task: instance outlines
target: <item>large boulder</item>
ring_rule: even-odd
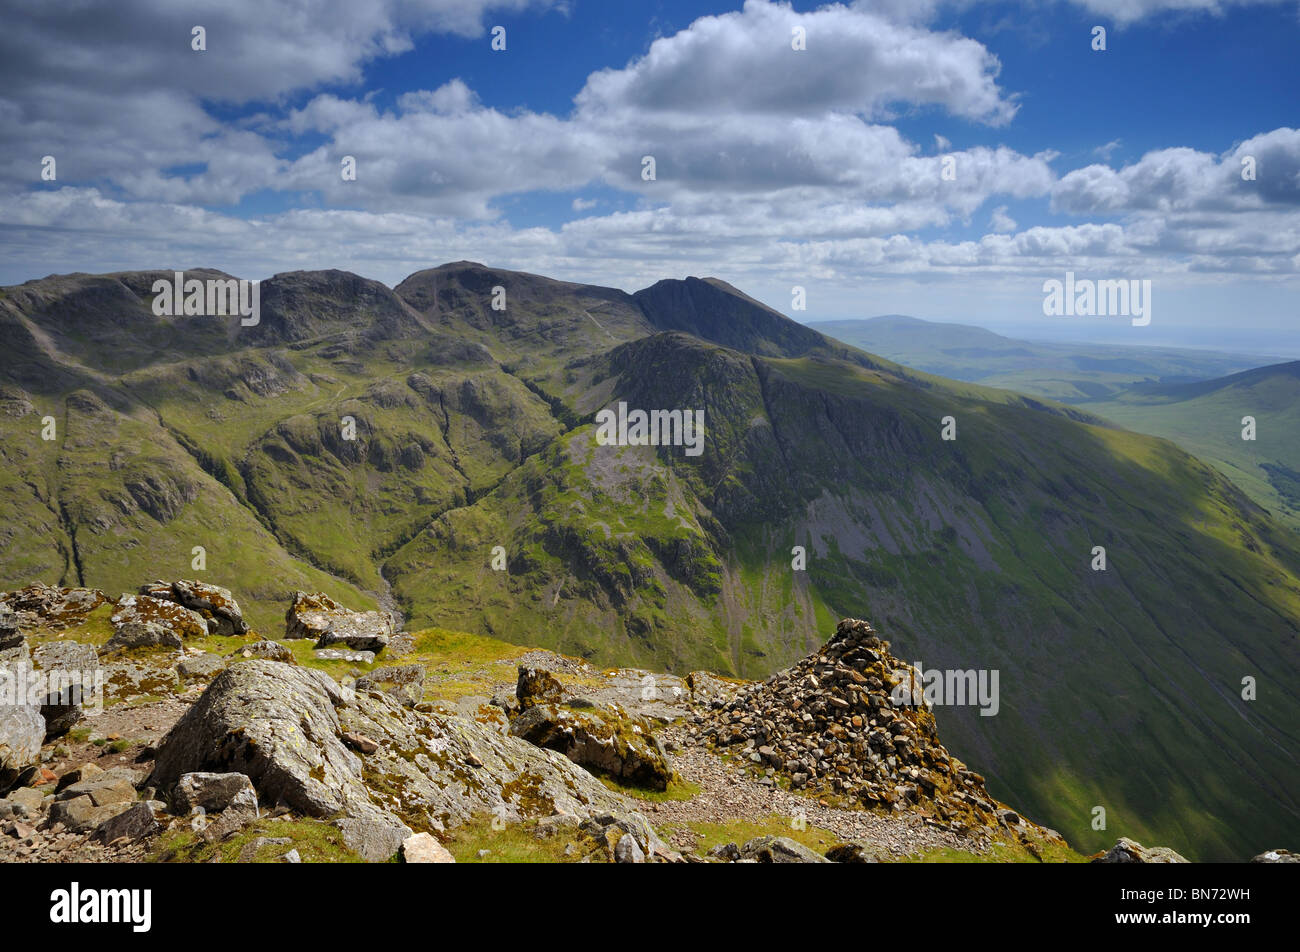
[[[46,724],[38,707],[26,704],[16,704],[6,703],[14,698],[4,696],[4,684],[7,678],[15,685],[21,682],[12,679],[12,671],[0,671],[0,792],[9,789],[27,769],[39,763],[42,744],[46,734]]]
[[[195,612],[204,619],[210,634],[227,636],[242,635],[249,631],[249,627],[243,617],[241,607],[228,589],[196,580],[180,580],[170,583],[158,581],[142,586],[140,594],[172,602]]]
[[[413,832],[430,832],[462,823],[479,813],[510,819],[564,812],[581,815],[617,807],[623,800],[559,754],[541,750],[469,719],[422,714],[381,693],[349,691],[320,671],[253,659],[224,670],[160,743],[149,785],[170,792],[184,774],[198,771],[237,772],[248,775],[263,802],[280,802],[308,816],[337,817],[346,842],[368,859],[388,859]],[[344,734],[361,735],[376,742],[374,752],[364,755],[345,742]]]
[[[1146,847],[1126,837],[1121,837],[1112,849],[1092,859],[1093,863],[1128,863],[1143,864],[1188,863],[1189,861],[1173,850],[1166,847]]]
[[[83,718],[85,703],[102,704],[103,673],[95,646],[71,641],[59,641],[38,645],[32,652],[34,664],[40,670],[46,682],[46,692],[41,703],[41,713],[46,722],[46,741],[64,735]]]
[[[318,648],[327,649],[342,645],[357,651],[380,652],[395,633],[392,617],[381,611],[357,612],[347,609],[323,593],[308,593],[299,591],[295,593],[292,603],[286,613],[286,638],[311,638],[316,640]]]
[[[645,721],[600,709],[572,711],[550,704],[536,704],[519,714],[510,724],[510,733],[537,746],[560,753],[580,766],[609,775],[629,785],[661,791],[666,789],[672,778],[672,770],[664,750]]]
[[[208,633],[207,622],[202,616],[173,602],[151,596],[123,594],[111,618],[115,633],[104,648],[110,651],[117,649],[156,646],[181,647],[185,639],[205,637]]]

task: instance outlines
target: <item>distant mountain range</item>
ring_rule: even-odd
[[[1113,829],[1173,845],[1192,858],[1235,858],[1293,840],[1300,825],[1300,539],[1214,469],[1168,442],[1115,428],[1086,408],[914,370],[796,323],[716,279],[664,281],[635,294],[459,262],[414,274],[393,289],[342,271],[290,272],[262,282],[260,323],[242,327],[238,317],[156,317],[151,287],[171,272],[56,276],[0,290],[0,500],[0,588],[40,579],[128,591],[143,578],[205,577],[237,590],[253,627],[275,627],[294,589],[323,590],[353,607],[397,606],[412,627],[433,624],[555,649],[603,663],[764,676],[809,653],[840,616],[867,617],[893,636],[895,653],[938,669],[998,669],[1002,695],[996,717],[965,706],[937,710],[946,740],[989,779],[989,790],[1090,850],[1113,844]],[[702,410],[707,442],[697,458],[674,446],[605,446],[596,441],[595,412],[622,402],[633,408]],[[1169,352],[1123,365],[1103,354],[1096,390],[1061,394],[1076,399],[1117,394],[1118,381],[1203,371],[1209,364]],[[1017,360],[999,340],[950,339],[965,361]],[[1097,805],[1114,818],[1111,832],[1092,829]],[[1259,700],[1242,700],[1242,678],[1258,679]],[[1094,572],[1095,546],[1106,547],[1106,570]]]
[[[833,338],[921,370],[951,378],[1011,389],[1070,403],[1103,399],[1139,383],[1205,380],[1276,362],[1278,358],[1161,347],[1043,342],[1009,338],[980,327],[954,323],[931,322],[898,314],[867,319],[814,322],[807,325]]]

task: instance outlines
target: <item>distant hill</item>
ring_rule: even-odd
[[[1177,384],[1163,383],[1137,386],[1110,399],[1087,404],[1088,409],[1133,430],[1168,438],[1194,454],[1214,464],[1281,520],[1300,530],[1300,360],[1258,368],[1213,380]],[[1243,418],[1255,417],[1255,440],[1243,440]]]
[[[1138,383],[1194,381],[1216,378],[1273,362],[1277,359],[1185,349],[1024,341],[1006,337],[983,328],[961,324],[932,322],[899,315],[888,315],[869,319],[814,322],[807,325],[829,336],[913,368],[946,377],[1042,396],[1068,403],[1105,399]]]

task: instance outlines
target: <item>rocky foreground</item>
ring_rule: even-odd
[[[295,593],[279,641],[250,630],[232,592],[205,582],[153,582],[113,599],[100,591],[35,585],[0,598],[0,771],[0,860],[365,861],[447,862],[491,859],[638,862],[878,862],[954,850],[991,859],[1078,860],[1061,837],[990,797],[982,778],[941,746],[932,710],[898,690],[912,675],[865,621],[845,620],[822,650],[762,683],[741,683],[697,671],[685,679],[633,670],[599,671],[579,661],[466,636],[460,651],[435,647],[431,636],[400,632],[385,612],[352,612],[321,593]],[[1100,862],[1186,862],[1176,852],[1122,840]],[[1260,862],[1294,862],[1297,856],[1278,849],[1254,858]],[[474,655],[490,649],[501,656],[479,663]]]

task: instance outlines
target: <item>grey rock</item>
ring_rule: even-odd
[[[94,837],[105,843],[111,843],[121,838],[135,841],[155,835],[163,828],[155,816],[153,806],[148,802],[137,802],[132,804],[124,811],[106,820],[95,829]]]
[[[735,862],[741,860],[741,854],[739,846],[734,843],[728,843],[715,846],[708,850],[706,855],[715,858],[728,862]]]
[[[173,794],[173,805],[177,813],[188,814],[194,812],[196,808],[202,808],[207,814],[218,813],[232,807],[255,813],[258,808],[257,792],[247,774],[235,772],[218,773],[212,772],[191,772],[182,775],[176,783]]]
[[[643,720],[617,716],[602,710],[570,711],[551,704],[534,704],[521,712],[510,724],[510,734],[546,749],[557,751],[581,766],[608,774],[632,785],[661,791],[666,789],[672,778],[672,769],[663,748],[651,732],[651,725]]]
[[[85,780],[75,783],[56,793],[56,801],[66,801],[85,796],[90,797],[95,806],[104,806],[110,804],[135,802],[137,795],[135,787],[129,780],[122,777],[106,775],[102,777]]]
[[[281,856],[279,861],[285,863],[301,863],[300,855],[296,849],[292,849]]]
[[[261,659],[281,662],[291,664],[296,664],[292,651],[288,646],[269,640],[260,640],[243,646],[230,654],[229,658]]]
[[[49,825],[61,824],[68,830],[79,833],[87,833],[94,830],[102,824],[130,808],[132,804],[125,802],[117,802],[100,805],[96,805],[90,796],[81,796],[71,799],[58,801],[52,804],[49,817]]]
[[[1250,861],[1252,863],[1300,863],[1300,855],[1285,849],[1278,849],[1266,851],[1253,857]]]
[[[374,652],[368,651],[360,651],[348,649],[328,648],[313,650],[313,656],[319,660],[342,660],[365,664],[373,663],[375,656]]]
[[[248,633],[249,627],[243,617],[241,608],[228,589],[196,580],[179,580],[170,584],[170,598],[184,607],[196,612],[205,619],[210,633],[215,635],[232,636]]]
[[[632,834],[626,832],[618,841],[614,849],[615,861],[619,863],[644,863],[646,859],[645,854]]]
[[[788,837],[763,836],[748,841],[740,848],[741,860],[747,859],[762,863],[827,863],[831,861]]]
[[[1168,847],[1145,847],[1135,841],[1122,836],[1113,848],[1091,862],[1098,863],[1134,863],[1141,864],[1188,863],[1189,861]]]
[[[123,594],[111,618],[115,633],[105,646],[105,651],[154,646],[180,647],[186,639],[205,637],[208,633],[207,623],[202,616],[173,602],[146,595]]]
[[[40,762],[41,749],[46,733],[46,723],[38,707],[25,705],[0,705],[0,793],[13,785],[24,771]],[[10,671],[0,671],[0,679],[12,675]]]
[[[195,656],[184,659],[177,666],[178,673],[184,678],[201,678],[213,676],[225,667],[225,661],[218,655],[206,652]]]
[[[509,819],[563,812],[586,815],[619,807],[623,800],[562,756],[535,748],[467,718],[420,713],[385,695],[347,690],[322,672],[256,659],[235,665],[219,674],[161,742],[148,784],[167,790],[186,773],[198,771],[235,771],[248,775],[264,802],[280,802],[308,816],[360,821],[340,827],[353,843],[367,844],[367,858],[388,859],[412,831],[463,824],[477,814],[497,814]],[[378,751],[363,758],[345,744],[341,735],[350,730],[376,740]],[[463,765],[474,754],[484,766],[471,769]]]
[[[320,636],[317,647],[321,649],[344,646],[357,651],[369,651],[378,654],[386,647],[393,632],[393,621],[387,614],[373,611],[360,613],[351,613],[347,616],[333,619],[328,627]]]
[[[430,863],[453,864],[455,860],[451,853],[435,838],[430,833],[419,833],[406,838],[401,844],[401,855],[404,863]]]

